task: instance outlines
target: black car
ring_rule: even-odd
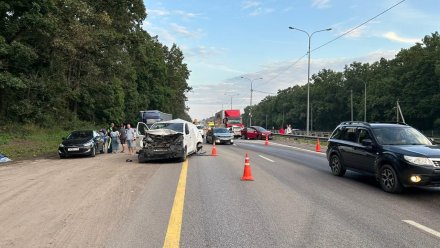
[[[63,140],[59,147],[58,151],[60,158],[65,158],[71,156],[87,155],[94,157],[97,152],[104,153],[104,140],[102,136],[96,131],[92,130],[82,130],[80,131],[74,131],[69,134],[67,138],[63,138]]]
[[[419,186],[440,186],[440,146],[434,145],[434,142],[409,125],[398,123],[391,124],[387,123],[343,122],[334,130],[328,141],[327,157],[332,173],[337,176],[343,176],[347,170],[351,170],[363,173],[374,175],[379,182],[384,191],[392,193],[397,193],[403,190],[404,187]]]
[[[209,143],[213,144],[214,142],[217,144],[225,143],[228,144],[233,144],[234,140],[234,135],[229,129],[220,127],[216,127],[218,128],[213,128],[209,130],[208,131],[206,135],[206,142]]]

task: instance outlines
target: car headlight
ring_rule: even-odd
[[[434,163],[428,158],[424,157],[420,157],[406,156],[405,154],[404,159],[407,161],[412,164],[417,165],[427,165],[434,166]]]
[[[93,146],[93,142],[91,141],[88,142],[84,144],[85,147],[89,147]]]
[[[58,146],[60,147],[64,147],[64,145],[62,143]]]

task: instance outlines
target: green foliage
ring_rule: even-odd
[[[124,122],[136,122],[139,110],[156,109],[171,113],[177,117],[187,116],[185,110],[186,92],[191,89],[187,84],[189,73],[182,53],[176,45],[169,48],[159,43],[156,37],[152,37],[140,27],[147,16],[143,0],[123,0],[103,1],[81,0],[39,0],[33,1],[15,0],[0,2],[0,90],[0,122],[34,123],[42,125],[67,123],[78,120],[95,123]]]
[[[367,97],[367,121],[371,122],[380,121],[397,121],[396,108],[396,102],[399,101],[406,122],[422,130],[438,130],[440,126],[440,34],[436,32],[430,36],[426,36],[423,41],[408,49],[403,49],[391,60],[382,59],[372,64],[355,62],[346,66],[343,72],[335,72],[331,70],[324,69],[311,77],[310,93],[311,119],[311,130],[331,131],[339,122],[351,120],[351,93],[353,96],[353,110],[354,120],[364,120],[364,108],[365,86]],[[306,130],[307,86],[303,85],[280,90],[276,96],[267,97],[252,109],[252,124],[266,126],[266,116],[267,118],[267,127],[277,129],[290,123],[293,127]],[[248,123],[249,107],[246,107],[243,116],[244,123]]]

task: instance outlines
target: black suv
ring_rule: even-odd
[[[334,130],[328,141],[327,157],[332,173],[337,176],[343,176],[347,169],[363,173],[374,175],[379,182],[383,190],[392,193],[397,193],[403,190],[403,187],[418,186],[440,186],[440,147],[433,144],[434,142],[410,126],[400,123],[391,124],[387,123],[343,122]]]

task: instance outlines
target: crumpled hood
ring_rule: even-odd
[[[153,146],[165,147],[169,147],[172,144],[176,144],[182,142],[183,142],[183,133],[177,132],[173,130],[167,129],[155,129],[146,131],[144,139],[144,142]]]

